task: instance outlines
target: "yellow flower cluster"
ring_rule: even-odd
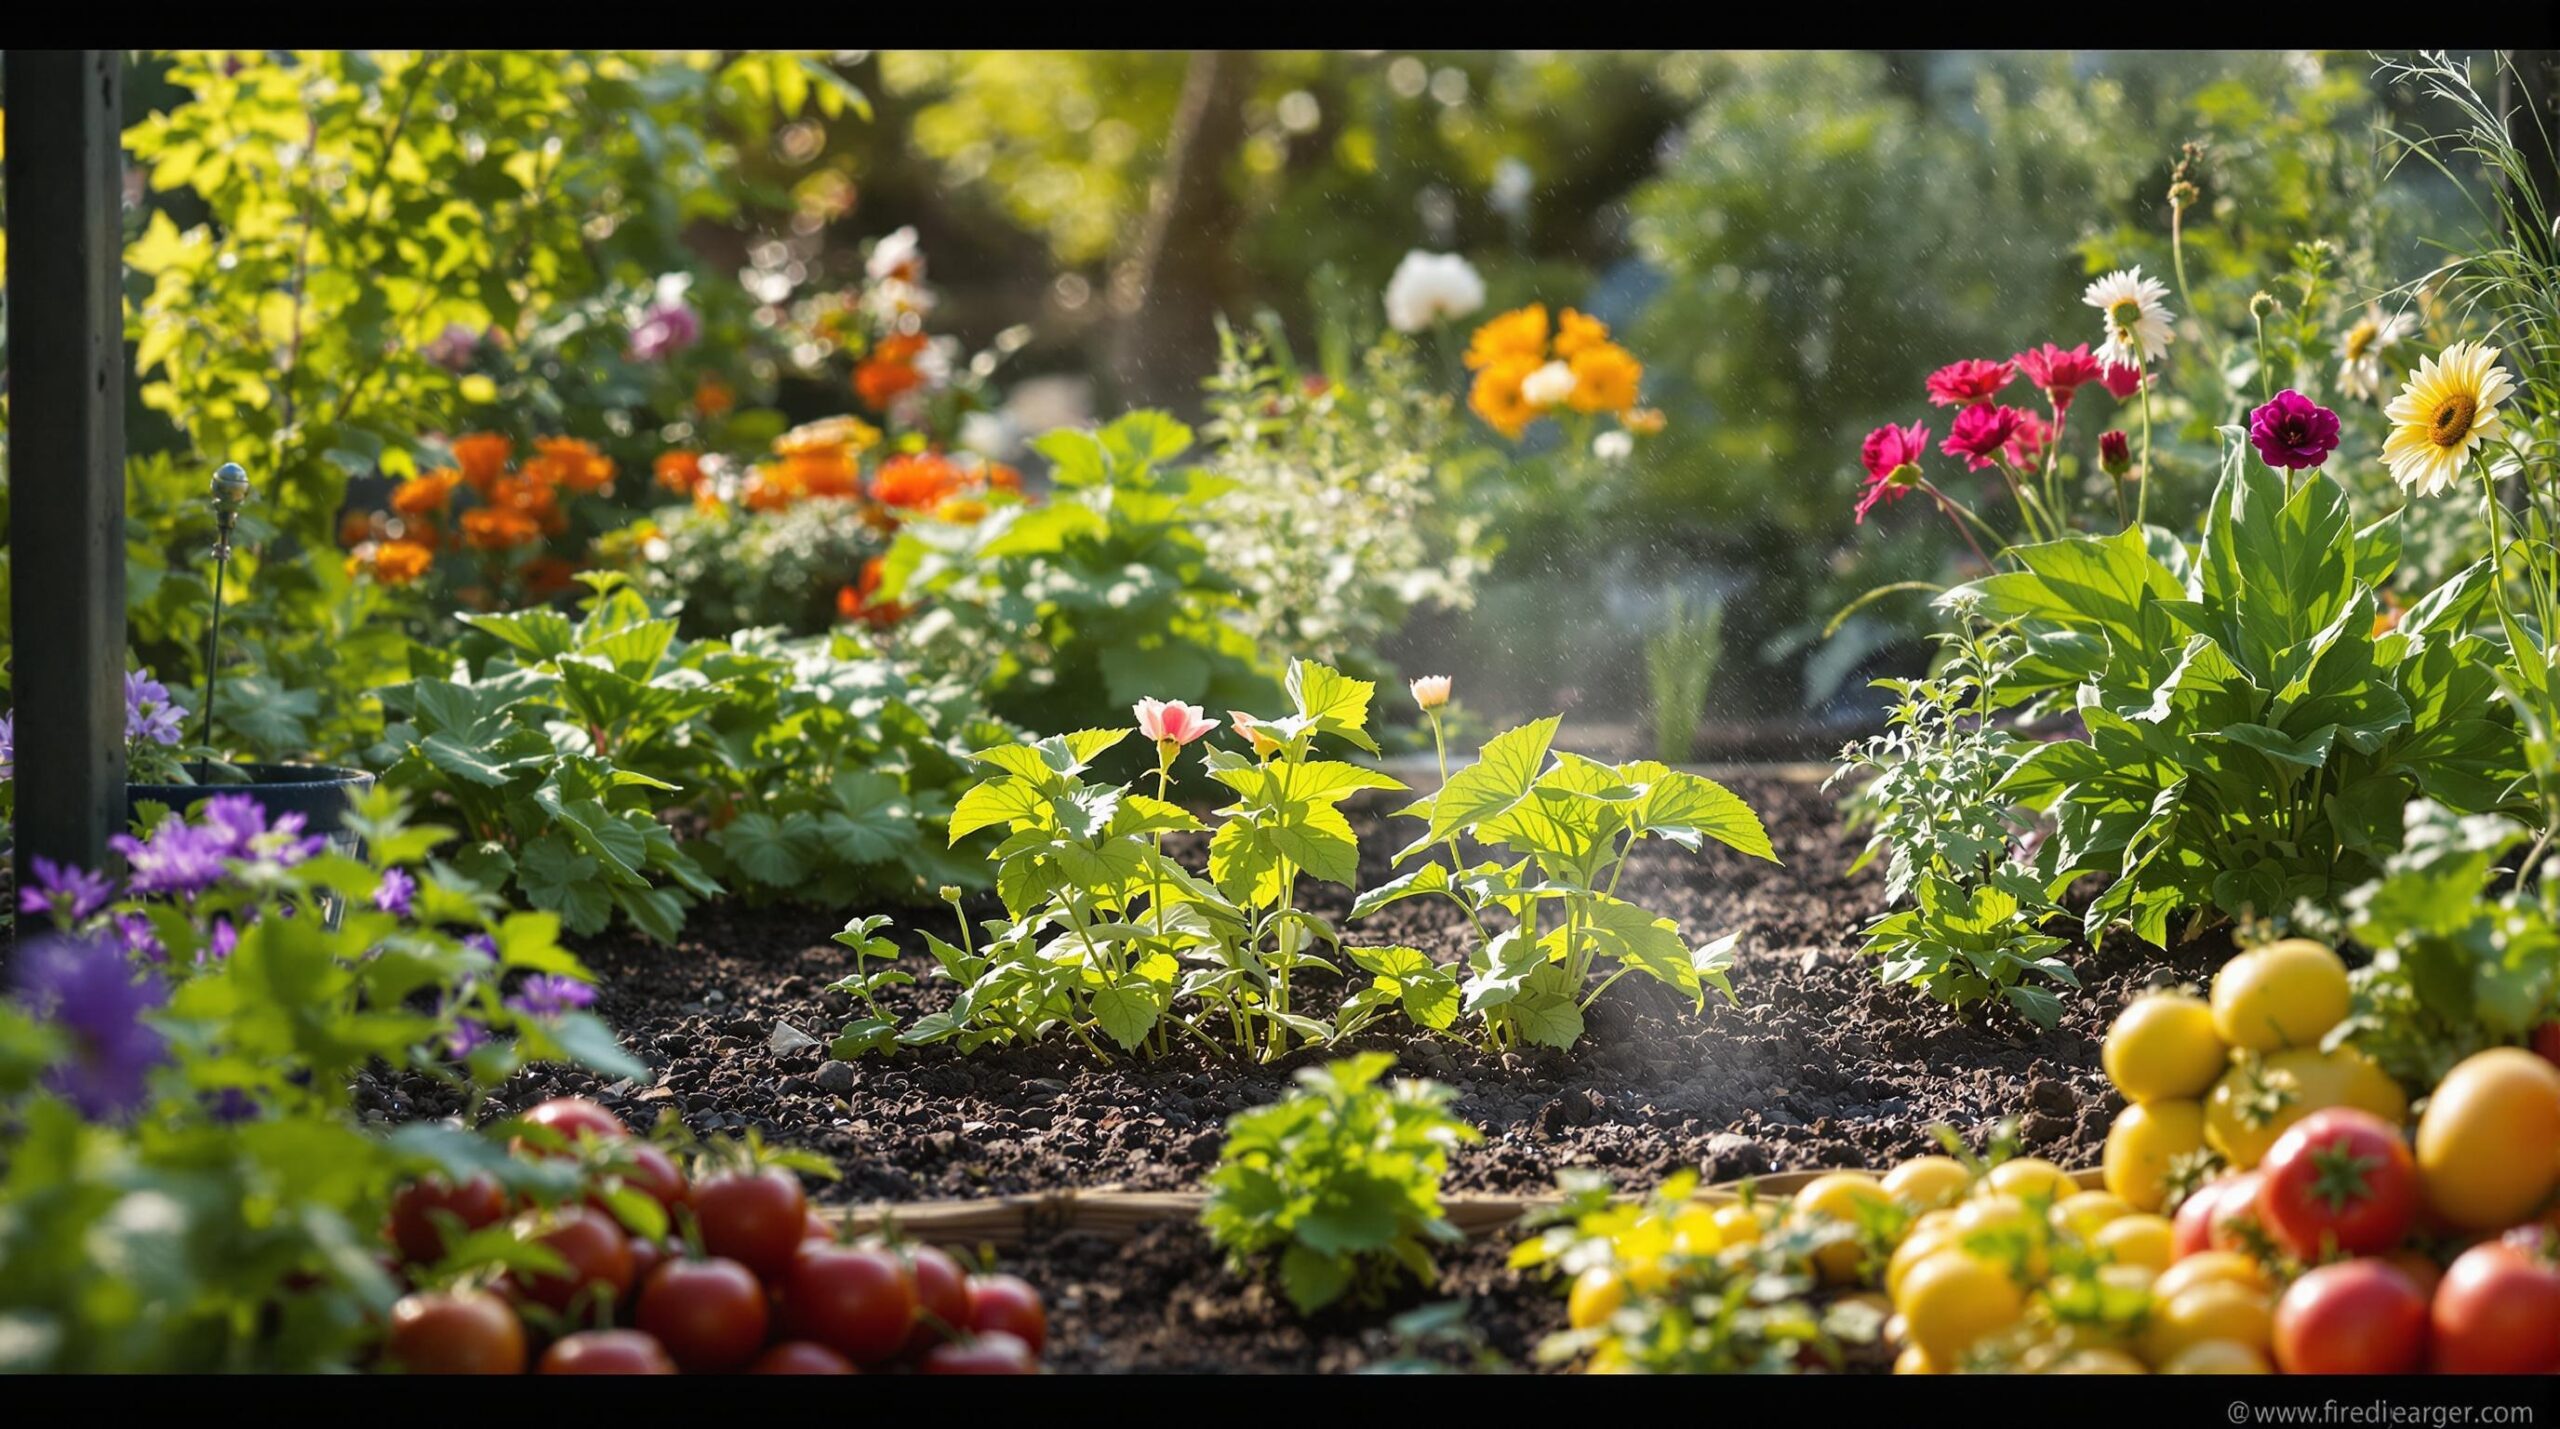
[[[1469,395],[1470,409],[1506,438],[1517,441],[1534,421],[1561,406],[1584,414],[1613,413],[1632,431],[1649,422],[1658,429],[1659,415],[1636,411],[1643,366],[1628,350],[1611,340],[1605,323],[1569,308],[1563,310],[1550,331],[1549,312],[1543,304],[1533,304],[1492,318],[1473,333],[1464,362],[1476,374]]]

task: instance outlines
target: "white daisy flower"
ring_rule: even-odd
[[[1521,387],[1522,398],[1531,407],[1541,409],[1552,408],[1566,401],[1576,388],[1576,379],[1569,364],[1562,361],[1550,361],[1524,378]]]
[[[2338,378],[2341,392],[2349,398],[2362,401],[2378,399],[2386,389],[2387,376],[2384,364],[2390,353],[2413,334],[2415,327],[2414,319],[2406,313],[2384,314],[2376,302],[2342,335],[2338,349],[2341,359]]]
[[[2101,312],[2105,343],[2096,355],[2101,365],[2138,368],[2163,355],[2173,336],[2165,303],[2169,288],[2158,280],[2143,277],[2139,267],[2114,271],[2091,283],[2084,292],[2084,302]]]
[[[1411,250],[1398,265],[1384,293],[1384,303],[1389,324],[1400,332],[1419,332],[1439,322],[1462,320],[1483,306],[1487,289],[1476,269],[1460,255]]]

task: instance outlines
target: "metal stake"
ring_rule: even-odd
[[[217,539],[213,549],[215,572],[212,594],[212,616],[206,650],[200,746],[210,750],[213,724],[214,695],[228,561],[236,520],[251,491],[245,471],[236,463],[224,463],[212,477],[210,492],[217,519]]]

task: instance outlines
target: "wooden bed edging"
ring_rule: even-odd
[[[1008,1248],[1063,1231],[1091,1234],[1113,1242],[1131,1239],[1156,1222],[1197,1219],[1208,1193],[1197,1191],[1137,1192],[1098,1188],[980,1198],[819,1208],[822,1217],[860,1233],[892,1224],[904,1235],[931,1243]],[[1471,1239],[1503,1232],[1532,1210],[1561,1203],[1560,1194],[1520,1195],[1456,1193],[1443,1197],[1444,1215]],[[1754,1178],[1748,1183],[1760,1194],[1785,1196],[1827,1171],[1787,1171]],[[1702,1188],[1699,1197],[1713,1203],[1738,1200],[1743,1182],[1726,1182]],[[2100,1174],[2094,1167],[2073,1173],[2084,1189],[2100,1188]]]

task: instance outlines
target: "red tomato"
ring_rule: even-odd
[[[570,1206],[559,1211],[551,1223],[532,1236],[533,1242],[553,1250],[568,1263],[569,1273],[517,1276],[524,1297],[564,1314],[583,1298],[615,1305],[631,1287],[636,1272],[629,1239],[610,1216],[586,1206]]]
[[[2222,1191],[2207,1214],[2208,1240],[2211,1248],[2256,1255],[2266,1233],[2257,1208],[2265,1176],[2261,1170],[2254,1169],[2221,1179]]]
[[[477,1174],[457,1186],[441,1176],[431,1174],[402,1186],[393,1197],[389,1218],[389,1238],[406,1263],[426,1265],[441,1259],[452,1237],[497,1223],[506,1213],[506,1196],[494,1179]]]
[[[907,1258],[916,1287],[919,1312],[905,1349],[910,1354],[919,1353],[970,1328],[970,1302],[967,1274],[959,1262],[945,1252],[926,1244],[910,1247]]]
[[[2352,1256],[2380,1255],[2398,1246],[2409,1231],[2420,1201],[2415,1162],[2399,1130],[2366,1111],[2344,1106],[2314,1110],[2280,1135],[2258,1170],[2262,1180],[2255,1210],[2272,1237],[2299,1258],[2313,1260],[2342,1251]]]
[[[671,1155],[653,1143],[634,1139],[615,1151],[616,1164],[607,1174],[650,1197],[671,1214],[688,1200],[688,1188],[684,1177]],[[598,1196],[589,1201],[602,1209],[609,1209]]]
[[[730,1172],[711,1177],[694,1186],[691,1199],[704,1247],[711,1255],[736,1260],[767,1281],[778,1280],[791,1265],[805,1229],[807,1210],[805,1195],[796,1176],[784,1169],[772,1168],[756,1172]]]
[[[969,1283],[969,1328],[978,1333],[997,1331],[1008,1333],[1023,1341],[1036,1357],[1044,1350],[1047,1326],[1044,1305],[1040,1293],[1024,1280],[1006,1273],[972,1278]]]
[[[904,1258],[886,1250],[802,1243],[782,1285],[786,1320],[795,1335],[819,1342],[861,1364],[876,1364],[895,1356],[906,1343],[918,1316],[915,1279]]]
[[[675,1374],[679,1370],[662,1346],[648,1334],[626,1329],[578,1331],[555,1342],[540,1358],[539,1372],[546,1375],[602,1375]]]
[[[923,1372],[930,1375],[1028,1375],[1038,1373],[1038,1360],[1028,1345],[1015,1336],[1001,1331],[989,1331],[961,1340],[935,1346],[923,1360]]]
[[[2363,1258],[2312,1268],[2286,1289],[2275,1310],[2273,1341],[2277,1365],[2285,1374],[2407,1374],[2421,1368],[2427,1347],[2429,1308],[2426,1298],[2402,1271],[2381,1260]]]
[[[658,1267],[682,1253],[681,1247],[633,1236],[629,1240],[633,1268],[632,1285],[634,1293],[631,1298],[636,1301],[637,1293],[645,1288],[650,1277]]]
[[[635,1324],[662,1343],[678,1365],[690,1374],[730,1372],[749,1362],[764,1342],[769,1316],[763,1288],[752,1273],[733,1259],[674,1259],[657,1268],[643,1288],[636,1305]]]
[[[843,1375],[859,1373],[853,1363],[825,1346],[806,1340],[791,1340],[775,1344],[755,1360],[747,1372],[760,1375]]]
[[[802,1239],[833,1242],[838,1239],[838,1228],[836,1224],[812,1207],[805,1214]]]
[[[467,1288],[448,1291],[414,1293],[399,1300],[393,1308],[385,1349],[390,1360],[409,1373],[514,1375],[524,1372],[527,1357],[524,1330],[515,1312],[501,1297],[484,1290]]]
[[[572,1145],[587,1137],[608,1140],[628,1139],[628,1128],[611,1112],[599,1104],[583,1098],[565,1097],[544,1101],[525,1113],[522,1120],[530,1125],[547,1128]],[[522,1155],[530,1148],[519,1138],[511,1143],[510,1150]]]
[[[2560,1269],[2511,1239],[2474,1246],[2455,1259],[2437,1289],[2431,1310],[2435,1371],[2454,1374],[2560,1374]]]
[[[2200,1185],[2179,1203],[2173,1222],[2173,1257],[2182,1258],[2211,1248],[2211,1218],[2228,1185],[2228,1177]]]

